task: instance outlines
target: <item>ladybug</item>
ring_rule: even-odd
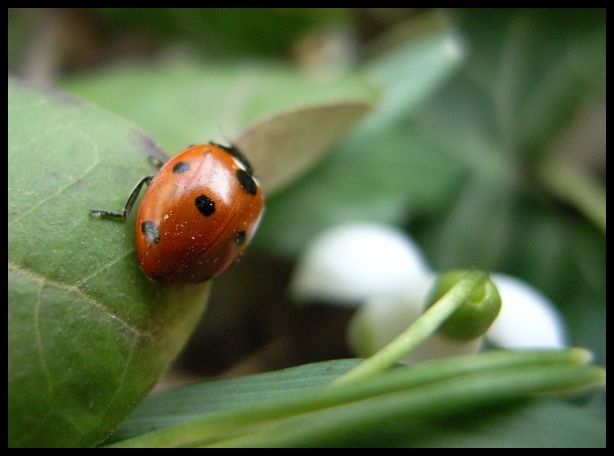
[[[190,146],[161,166],[157,175],[144,177],[133,190],[121,212],[92,209],[91,215],[125,220],[143,187],[147,186],[140,204],[136,220],[136,247],[138,259],[145,274],[157,282],[168,285],[203,282],[218,276],[239,258],[251,241],[260,222],[264,209],[264,198],[261,187],[253,175],[253,169],[243,154],[235,146],[225,146],[211,142],[210,143]]]

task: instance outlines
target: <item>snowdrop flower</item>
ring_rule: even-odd
[[[329,302],[336,305],[359,308],[351,319],[347,332],[348,344],[358,356],[367,357],[377,352],[418,319],[425,310],[426,300],[437,275],[430,270],[420,249],[410,237],[398,229],[377,223],[351,223],[334,227],[323,232],[308,245],[298,263],[290,284],[290,292],[297,302]],[[438,357],[478,352],[485,340],[495,346],[508,349],[537,348],[560,348],[566,345],[563,322],[554,305],[533,287],[519,279],[502,274],[491,274],[491,280],[496,285],[501,301],[501,308],[497,317],[484,336],[461,341],[451,339],[440,331],[434,333],[412,351],[403,361],[410,363]]]
[[[330,301],[343,306],[356,306],[368,298],[376,296],[397,295],[418,286],[429,271],[420,249],[405,233],[393,227],[370,222],[339,225],[323,232],[308,245],[298,263],[290,284],[290,293],[298,301]]]
[[[566,346],[564,324],[554,305],[537,290],[522,280],[503,274],[491,274],[491,280],[496,286],[501,298],[501,308],[497,317],[484,336],[466,341],[454,340],[439,332],[433,334],[402,360],[408,364],[439,357],[474,353],[480,350],[485,340],[497,347],[507,349],[558,349]],[[425,288],[394,297],[377,297],[366,301],[350,322],[347,335],[349,346],[361,357],[370,357],[418,319],[424,310],[427,294]],[[429,286],[435,282],[431,279]]]

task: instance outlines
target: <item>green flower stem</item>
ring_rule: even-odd
[[[334,381],[331,385],[338,385],[372,376],[387,369],[399,361],[436,331],[442,323],[460,307],[468,296],[478,287],[484,284],[489,279],[487,273],[483,271],[470,271],[459,282],[421,315],[408,329],[391,341],[388,345],[347,373]]]
[[[359,382],[348,384],[341,388],[319,388],[301,395],[265,403],[248,406],[215,413],[154,431],[132,438],[112,443],[109,447],[189,447],[212,444],[223,439],[231,439],[242,435],[254,433],[296,416],[322,411],[334,407],[398,392],[412,392],[417,388],[444,381],[450,378],[487,375],[491,372],[514,371],[528,367],[543,368],[549,366],[583,367],[590,359],[590,353],[582,349],[568,349],[557,351],[519,351],[515,352],[497,351],[434,360],[422,363],[411,369],[396,369],[387,371],[382,375]],[[576,387],[589,385],[577,383]]]

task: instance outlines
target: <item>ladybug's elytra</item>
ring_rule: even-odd
[[[239,258],[252,239],[261,219],[264,209],[264,197],[260,186],[247,159],[233,146],[224,146],[212,143],[190,146],[164,164],[156,175],[143,178],[130,195],[123,211],[117,212],[95,209],[90,212],[95,216],[125,219],[130,212],[143,186],[147,185],[140,204],[136,220],[136,249],[141,268],[151,279],[163,284],[199,283],[218,276]]]

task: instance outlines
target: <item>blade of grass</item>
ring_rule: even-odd
[[[580,365],[590,361],[590,354],[584,349],[567,349],[558,351],[520,351],[516,352],[496,351],[425,362],[411,368],[403,367],[394,369],[374,378],[333,388],[325,387],[294,397],[210,414],[200,418],[157,430],[132,438],[112,443],[110,447],[171,447],[201,444],[235,434],[249,432],[266,424],[291,416],[308,413],[398,391],[405,391],[422,385],[472,373],[483,374],[508,368],[513,369],[525,366],[553,366]]]
[[[408,421],[408,438],[411,438],[411,426],[408,420],[429,419],[478,410],[487,407],[498,407],[516,402],[534,393],[564,391],[590,387],[603,384],[605,380],[605,370],[599,367],[550,365],[506,368],[487,372],[477,372],[424,385],[416,389],[391,393],[304,415],[290,418],[276,422],[266,428],[235,437],[216,441],[206,446],[215,447],[289,447],[344,446],[354,444],[356,437],[385,431],[390,422]]]

